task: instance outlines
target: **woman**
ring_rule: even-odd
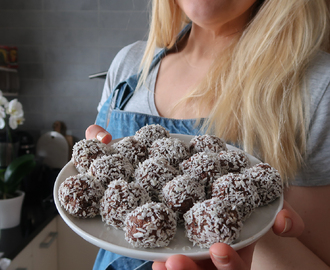
[[[96,124],[87,129],[86,138],[97,138],[107,143],[113,138],[133,135],[137,129],[147,124],[159,123],[174,133],[197,134],[205,130],[241,147],[273,166],[279,171],[286,186],[285,198],[302,218],[306,227],[300,236],[303,227],[299,218],[289,206],[279,213],[272,231],[255,244],[236,253],[226,244],[215,244],[210,249],[213,268],[220,269],[249,269],[252,261],[252,269],[309,269],[329,269],[330,263],[330,214],[330,181],[329,172],[330,154],[326,152],[330,144],[329,126],[330,120],[330,56],[323,51],[328,43],[328,17],[325,0],[154,0],[148,43],[138,42],[124,48],[115,58],[110,68],[100,104]],[[177,255],[168,259],[166,263],[154,263],[153,269],[211,269],[209,262],[194,262],[185,256]],[[117,256],[101,250],[94,269],[104,269],[111,260],[116,260]],[[274,235],[299,236],[295,238],[282,238]],[[142,60],[142,72],[139,67]]]

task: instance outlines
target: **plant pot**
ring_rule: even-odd
[[[0,167],[6,167],[18,156],[19,146],[19,142],[11,143],[4,142],[0,142]]]
[[[6,229],[15,227],[19,225],[20,223],[21,214],[22,206],[25,194],[23,191],[17,191],[18,196],[10,199],[0,199],[0,229]]]

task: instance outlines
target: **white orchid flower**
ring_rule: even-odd
[[[2,95],[2,91],[0,89],[0,105],[3,106],[7,106],[8,102],[8,100]]]
[[[12,116],[21,117],[23,117],[24,114],[22,104],[16,99],[14,99],[10,101],[6,107],[6,112]]]
[[[3,129],[5,126],[5,120],[2,118],[0,118],[0,129]]]
[[[0,129],[3,129],[5,126],[6,125],[5,120],[6,115],[5,110],[1,105],[0,108]],[[0,91],[1,93],[1,89]]]
[[[24,113],[22,104],[16,99],[14,99],[9,102],[8,101],[3,95],[2,91],[0,89],[0,129],[1,129],[5,128],[7,124],[11,129],[15,129],[24,122]]]
[[[23,123],[25,119],[21,116],[17,116],[11,115],[9,119],[9,125],[11,129],[16,129],[18,125],[24,124]]]
[[[3,120],[6,116],[5,110],[1,105],[0,108],[0,118],[3,118]]]

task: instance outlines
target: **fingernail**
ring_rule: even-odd
[[[98,133],[96,137],[98,140],[102,142],[103,138],[107,135],[109,134],[107,133],[102,131]]]
[[[292,227],[292,220],[289,218],[285,218],[285,226],[282,232],[280,233],[282,234],[288,232]]]
[[[229,263],[229,257],[227,255],[223,256],[215,255],[213,252],[212,255],[216,261],[224,265]]]

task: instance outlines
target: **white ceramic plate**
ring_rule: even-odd
[[[173,254],[183,254],[196,260],[205,259],[209,258],[209,254],[208,249],[203,249],[193,245],[185,236],[184,227],[178,227],[176,235],[168,247],[162,248],[146,249],[133,247],[125,240],[123,231],[114,228],[107,225],[102,221],[100,216],[92,219],[82,219],[76,218],[68,214],[60,205],[58,198],[58,189],[61,184],[67,177],[78,174],[72,162],[70,161],[63,167],[56,180],[54,188],[54,198],[56,206],[60,215],[69,227],[80,236],[89,242],[101,248],[122,255],[145,260],[164,261]],[[257,208],[254,212],[245,222],[240,237],[231,245],[236,251],[254,242],[266,233],[272,226],[278,212],[282,209],[283,203],[283,196],[268,205]],[[171,136],[182,140],[188,145],[192,136],[184,135],[171,134]],[[259,163],[259,160],[249,155],[250,160],[252,165]],[[236,149],[233,146],[227,145],[228,149]],[[117,139],[111,143],[115,142],[121,139]]]

